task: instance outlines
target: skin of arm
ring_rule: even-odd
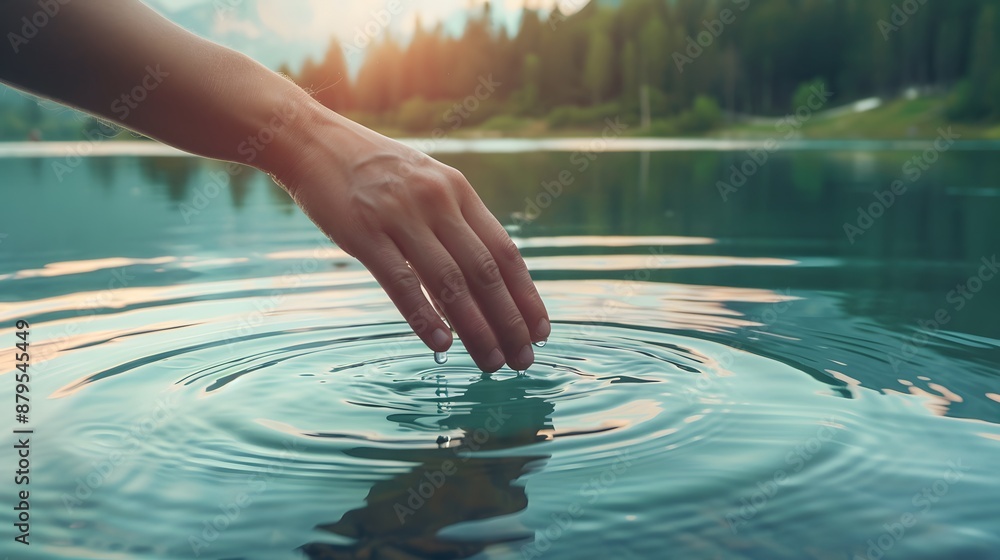
[[[137,0],[50,0],[59,8],[31,38],[9,39],[42,8],[37,0],[1,0],[0,29],[10,45],[0,45],[0,79],[9,85],[96,115],[198,156],[251,165],[269,174],[285,188],[316,225],[344,250],[363,262],[416,333],[433,351],[446,351],[452,344],[451,330],[421,291],[422,283],[482,371],[493,372],[505,364],[524,371],[535,359],[529,343],[544,340],[551,334],[548,316],[518,249],[460,172],[426,155],[353,122],[322,106],[295,84],[241,54],[188,33]]]

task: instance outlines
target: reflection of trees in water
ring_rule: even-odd
[[[233,167],[232,165],[225,165],[220,168],[222,170],[233,170],[237,172],[230,174],[228,182],[232,206],[236,209],[240,209],[244,206],[252,180],[258,172],[253,168],[246,166]]]
[[[445,400],[453,413],[436,422],[444,430],[460,430],[462,435],[452,440],[447,448],[415,448],[411,449],[357,448],[347,451],[349,455],[376,461],[413,462],[418,464],[406,472],[375,483],[367,495],[364,506],[347,512],[337,521],[317,528],[354,540],[353,544],[310,543],[302,548],[308,557],[316,559],[353,558],[466,558],[482,552],[487,546],[504,542],[530,540],[534,534],[527,529],[470,540],[451,540],[437,535],[441,530],[458,523],[495,518],[524,510],[528,503],[524,487],[514,483],[536,463],[547,458],[545,454],[514,451],[542,440],[540,430],[551,429],[550,417],[555,407],[546,400],[525,395],[532,381],[525,377],[498,381],[485,377],[469,387],[462,396]],[[387,419],[405,425],[426,425],[426,414],[392,414]],[[482,457],[478,451],[506,451],[503,455]]]
[[[50,180],[53,175],[44,176],[44,174],[54,174],[51,166],[52,162],[58,160],[48,160],[41,158],[29,158],[25,160],[28,161],[33,175],[39,183]]]
[[[286,191],[272,180],[269,177],[264,183],[271,201],[281,210],[283,214],[288,215],[296,211],[297,208],[293,200]]]
[[[169,199],[174,202],[186,202],[192,176],[202,164],[202,160],[188,157],[144,157],[139,159],[139,165],[143,178],[150,183],[166,186]]]
[[[210,196],[212,202],[224,197],[227,190],[230,204],[235,209],[243,208],[256,183],[263,183],[269,198],[285,215],[296,210],[294,202],[283,189],[259,171],[252,167],[218,162],[207,162],[199,158],[187,157],[140,157],[138,161],[142,178],[149,183],[166,187],[168,198],[174,202],[195,205],[197,197]],[[115,163],[108,163],[107,168],[100,171],[108,173],[106,182],[110,184]],[[93,158],[93,162],[105,158]]]
[[[814,294],[810,304],[783,317],[775,330],[797,341],[786,344],[766,336],[755,351],[782,359],[801,354],[804,362],[839,340],[850,354],[856,344],[836,337],[857,336],[857,319],[872,325],[864,344],[876,349],[871,360],[857,356],[843,373],[876,390],[897,386],[898,374],[887,362],[889,352],[898,352],[921,320],[930,319],[943,307],[952,319],[943,329],[1000,339],[995,310],[1000,308],[1000,276],[988,283],[960,312],[945,297],[979,270],[981,258],[997,254],[996,216],[1000,214],[1000,194],[994,178],[1000,174],[1000,160],[987,151],[951,151],[943,154],[914,181],[907,177],[907,166],[921,151],[864,151],[845,143],[843,151],[797,151],[768,153],[763,164],[761,152],[655,152],[650,155],[648,185],[644,191],[640,153],[596,153],[583,171],[581,154],[563,153],[444,157],[445,161],[460,166],[504,224],[516,223],[510,213],[525,211],[526,199],[536,201],[544,187],[566,169],[574,180],[518,233],[527,236],[572,235],[667,235],[719,239],[719,244],[667,247],[663,254],[789,259],[807,266],[688,267],[650,271],[650,281],[697,285],[804,290]],[[858,209],[877,202],[874,191],[887,191],[895,180],[906,180],[907,190],[851,244],[843,227],[858,220]],[[969,359],[967,347],[931,342],[904,369],[940,381],[932,354],[960,361]],[[978,418],[997,417],[985,409],[996,404],[982,394],[963,393],[953,380],[950,389],[962,395],[966,402],[950,404],[950,414]],[[574,278],[621,280],[625,273],[617,271],[540,270],[535,277],[542,280]],[[573,247],[574,254],[611,253],[649,254],[648,248]],[[798,366],[835,385],[843,385],[824,371],[830,365],[817,362]],[[721,181],[736,188],[725,201],[718,190]],[[529,257],[553,253],[549,249],[528,249]],[[965,363],[962,371],[977,371],[980,365]]]
[[[116,173],[118,168],[122,162],[120,157],[94,157],[88,159],[88,170],[91,176],[100,186],[105,192],[110,192],[115,179]]]
[[[906,151],[858,151],[845,144],[845,151],[734,152],[653,152],[646,163],[640,153],[613,153],[444,154],[441,160],[462,170],[490,208],[507,224],[515,224],[531,202],[539,205],[537,217],[524,226],[524,235],[672,235],[735,240],[795,240],[824,246],[825,254],[849,257],[886,258],[977,259],[996,250],[983,232],[990,230],[1000,202],[1000,197],[988,195],[1000,170],[1000,161],[981,152],[947,152],[915,182],[908,182],[908,191],[852,245],[844,232],[844,222],[857,219],[858,207],[874,203],[873,190],[886,190],[894,180],[905,178],[904,165],[918,153]],[[553,198],[542,184],[552,185],[564,172],[571,182],[561,187],[561,194]],[[720,193],[720,183],[736,188],[724,200]]]

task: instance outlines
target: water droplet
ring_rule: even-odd
[[[540,348],[545,346],[547,342],[546,340],[540,340],[542,341],[534,342],[533,345]]]
[[[434,359],[437,364],[443,364],[447,362],[447,352],[434,352]]]

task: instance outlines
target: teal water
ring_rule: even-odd
[[[52,166],[65,158],[0,159],[0,342],[13,346],[16,319],[31,322],[32,546],[15,545],[8,520],[0,553],[15,558],[984,558],[997,558],[1000,445],[1000,280],[988,266],[1000,246],[1000,159],[995,151],[952,149],[912,181],[905,163],[919,151],[842,148],[780,152],[723,199],[716,184],[747,159],[746,152],[709,151],[578,154],[560,152],[443,154],[438,157],[463,170],[520,245],[553,318],[553,335],[526,374],[480,375],[458,343],[443,366],[417,341],[363,267],[329,244],[265,176],[247,171],[213,186],[224,166],[185,157],[87,157],[60,175]],[[908,189],[850,240],[843,229],[899,177]],[[13,456],[5,453],[1,502],[11,518]],[[3,361],[3,394],[12,395],[13,363]],[[13,418],[5,411],[1,422],[9,450]]]

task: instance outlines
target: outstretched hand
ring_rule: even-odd
[[[372,273],[414,331],[434,352],[445,351],[452,345],[451,331],[434,308],[440,309],[464,343],[479,368],[492,373],[507,363],[513,370],[526,370],[534,361],[531,343],[546,340],[551,330],[545,308],[516,246],[461,173],[418,151],[331,113],[329,122],[321,124],[293,162],[274,174],[313,221],[345,251],[360,260]],[[421,284],[433,300],[433,305],[421,290]]]
[[[459,172],[411,148],[376,133],[323,107],[294,84],[245,56],[188,33],[136,0],[63,3],[44,31],[13,52],[0,49],[0,80],[98,115],[194,154],[247,164],[263,169],[281,182],[316,224],[346,251],[360,259],[389,295],[418,336],[434,351],[446,351],[452,343],[451,331],[422,291],[421,284],[456,331],[480,368],[491,373],[506,363],[520,371],[533,363],[532,341],[545,340],[551,330],[546,311],[515,245]],[[37,12],[37,1],[0,1],[0,24],[8,29]],[[123,113],[114,111],[116,99],[143,86],[144,100]],[[158,77],[154,92],[144,78],[154,66]],[[261,141],[251,150],[243,149],[251,138]],[[288,109],[292,124],[284,125],[284,109]]]

